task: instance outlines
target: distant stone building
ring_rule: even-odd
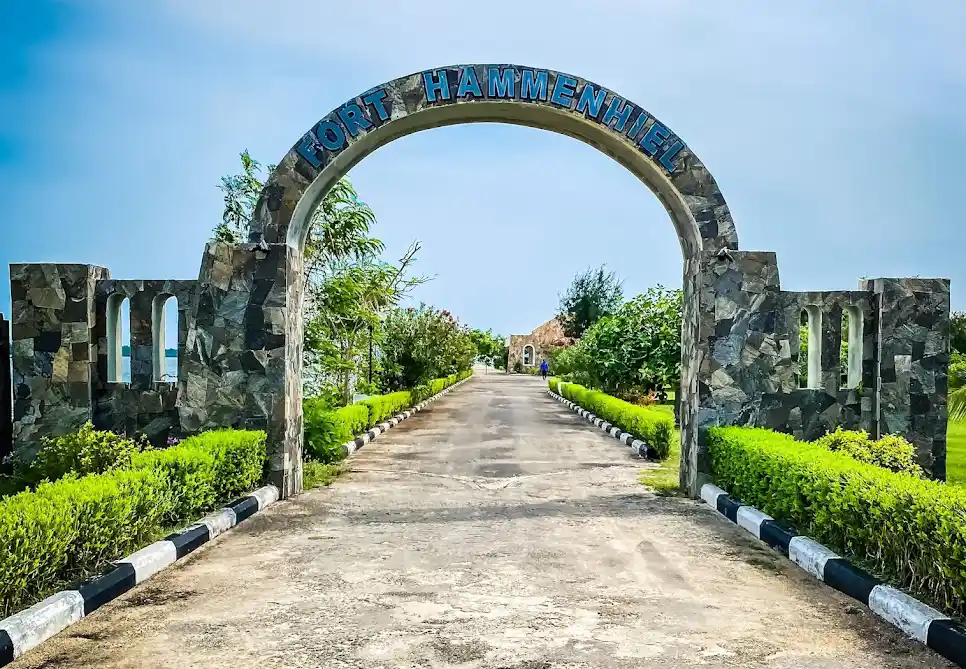
[[[507,371],[512,373],[518,361],[525,367],[538,367],[542,360],[546,359],[550,348],[572,345],[576,340],[565,336],[561,322],[555,317],[533,330],[530,334],[518,335],[511,335],[508,345],[509,349]]]

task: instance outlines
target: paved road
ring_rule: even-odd
[[[641,462],[546,396],[538,379],[490,375],[475,379],[366,447],[351,462],[352,472],[332,486],[277,504],[21,659],[15,667],[190,668],[474,668],[515,669],[669,667],[869,668],[951,666],[836,592],[811,579],[728,522],[692,500],[657,497],[635,481]]]

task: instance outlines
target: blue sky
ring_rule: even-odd
[[[742,249],[777,251],[784,289],[852,289],[860,276],[946,276],[953,280],[953,307],[966,310],[962,186],[966,148],[966,4],[952,0],[841,2],[560,0],[466,2],[430,0],[329,3],[306,0],[158,0],[149,3],[106,0],[1,0],[0,5],[0,189],[0,263],[54,261],[105,264],[116,278],[196,278],[203,245],[221,212],[220,176],[236,169],[238,152],[247,148],[263,162],[276,162],[307,128],[341,102],[384,81],[422,69],[461,62],[512,62],[567,71],[608,86],[645,107],[680,135],[712,170],[734,213]],[[377,233],[398,256],[414,238],[424,243],[417,268],[435,278],[414,296],[454,312],[466,323],[508,334],[526,332],[553,315],[558,296],[576,271],[605,262],[623,278],[628,295],[654,284],[680,285],[680,250],[669,219],[652,194],[620,166],[580,142],[537,130],[482,124],[444,128],[401,139],[377,151],[349,174],[361,195],[378,213]],[[1,282],[0,310],[9,313],[9,283]]]

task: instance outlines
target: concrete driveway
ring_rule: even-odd
[[[198,668],[476,668],[513,669],[671,667],[867,668],[952,666],[840,594],[814,580],[715,513],[688,499],[657,497],[635,481],[642,461],[548,397],[539,379],[489,374],[475,379],[376,440],[351,460],[351,472],[331,486],[275,505],[20,659],[13,667]]]

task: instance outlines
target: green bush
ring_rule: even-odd
[[[400,391],[383,395],[371,397],[360,401],[359,403],[369,408],[369,428],[386,420],[406,408],[412,405],[412,394],[408,391]]]
[[[762,429],[726,427],[709,429],[708,443],[714,481],[732,496],[792,525],[804,534],[844,554],[852,556],[899,585],[916,591],[940,605],[961,613],[966,603],[966,490],[857,461],[843,453],[831,452],[819,445],[795,441],[792,437]]]
[[[108,561],[117,559],[157,538],[168,527],[181,520],[193,520],[216,504],[253,488],[261,477],[265,461],[265,433],[226,430],[193,437],[170,449],[137,453],[131,457],[128,467],[82,476],[72,472],[53,482],[43,482],[33,489],[0,500],[0,618],[32,603],[70,582],[91,574]]]
[[[41,447],[32,460],[28,461],[19,459],[15,461],[15,475],[30,486],[45,480],[54,481],[69,473],[84,474],[102,473],[113,469],[129,466],[133,456],[141,450],[142,446],[132,440],[108,431],[95,430],[90,421],[76,432],[54,438],[43,437]]]
[[[342,446],[366,429],[369,423],[369,407],[362,404],[355,404],[333,410],[326,408],[321,401],[311,399],[304,402],[304,437],[306,454],[310,459],[322,463],[334,463],[344,458],[346,454]]]
[[[434,380],[407,391],[402,391],[371,397],[349,406],[333,410],[329,408],[323,399],[313,398],[304,401],[303,406],[305,448],[307,457],[314,461],[327,464],[338,462],[347,456],[342,446],[369,428],[385,421],[404,410],[422,402],[457,382],[472,375],[472,370]]]
[[[548,379],[548,385],[554,392],[558,392],[558,384],[562,391],[560,395],[647,443],[659,459],[664,460],[669,456],[674,438],[674,419],[666,412],[655,408],[638,406],[598,391],[594,391],[575,383],[562,383],[555,377]]]
[[[842,452],[859,461],[885,468],[897,472],[904,472],[923,477],[923,471],[916,461],[916,450],[912,444],[898,435],[887,435],[878,440],[871,439],[867,432],[843,430],[839,427],[813,443],[834,452]]]

